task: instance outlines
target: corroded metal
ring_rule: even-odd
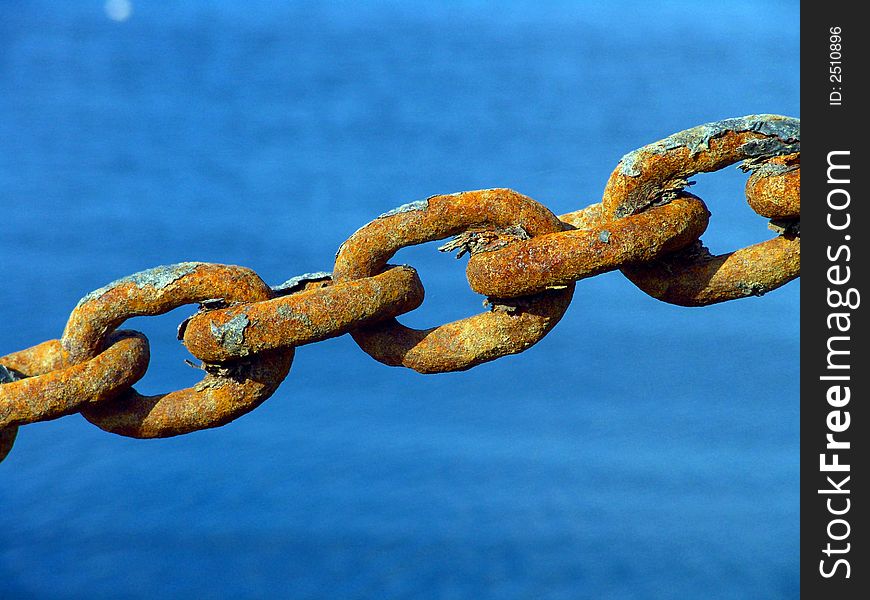
[[[0,358],[0,462],[9,453],[20,425],[77,412],[107,431],[134,437],[166,437],[223,425],[255,408],[273,393],[290,370],[296,346],[350,332],[362,348],[379,361],[427,373],[458,371],[531,347],[551,330],[570,304],[576,280],[617,268],[646,293],[667,302],[694,307],[764,293],[800,276],[800,121],[773,115],[754,115],[705,124],[673,135],[625,155],[608,180],[602,202],[558,218],[534,200],[504,188],[435,196],[388,211],[352,235],[338,250],[334,282],[328,273],[307,273],[270,289],[253,271],[240,267],[190,262],[154,268],[123,278],[85,296],[71,313],[63,337]],[[401,326],[394,317],[420,306],[425,292],[413,268],[386,265],[400,248],[453,236],[440,250],[472,254],[466,273],[473,289],[487,296],[488,312],[423,331]],[[778,237],[722,256],[712,256],[698,239],[710,217],[703,202],[682,190],[696,173],[713,171],[738,161],[751,173],[746,185],[747,201],[756,212],[770,219]],[[115,330],[129,317],[162,314],[188,303],[198,303],[201,311],[181,324],[178,335],[203,362],[204,380],[190,389],[144,397],[131,387],[146,371],[150,352],[143,334]]]
[[[622,273],[638,287],[656,299],[683,306],[702,306],[752,296],[761,296],[800,276],[800,237],[786,234],[724,255],[714,256],[700,245],[648,264],[622,268]]]
[[[81,412],[87,420],[108,432],[135,438],[163,438],[224,425],[254,409],[271,396],[289,372],[294,351],[290,349],[261,354],[248,360],[237,361],[230,367],[207,372],[203,380],[195,386],[165,394],[146,396],[130,389],[112,401],[85,406]]]
[[[219,299],[228,304],[266,300],[272,297],[272,291],[252,270],[241,267],[202,263],[182,263],[148,270],[117,281],[86,296],[72,312],[62,339],[65,362],[74,364],[87,359],[99,349],[105,336],[129,317],[162,314],[185,304]],[[83,410],[85,417],[107,431],[133,437],[167,437],[224,424],[255,408],[272,394],[289,371],[293,356],[293,348],[259,355],[247,360],[233,362],[220,369],[212,369],[197,386],[166,394],[145,397],[130,389],[111,402]]]
[[[41,375],[63,367],[63,357],[60,345],[60,340],[49,340],[31,347],[0,357],[0,363],[8,369],[30,376]]]
[[[61,354],[61,345],[57,339],[31,349],[0,358],[0,362],[24,375],[22,379],[0,386],[0,428],[54,419],[77,411],[90,404],[104,402],[113,399],[140,379],[146,371],[150,355],[147,339],[141,333],[130,331],[118,331],[109,336],[106,349],[93,358],[77,364],[54,370],[45,370],[45,366],[56,364]]]
[[[183,305],[221,298],[227,305],[269,299],[272,293],[268,285],[253,271],[244,267],[194,262],[187,262],[149,269],[113,282],[85,296],[71,313],[62,338],[66,363],[75,363],[95,355],[104,337],[112,330],[131,317],[163,314]]]
[[[568,217],[583,224],[584,228],[542,235],[525,241],[518,241],[500,250],[479,252],[473,255],[468,264],[466,272],[470,286],[474,291],[492,297],[505,298],[519,296],[565,286],[575,281],[619,268],[627,264],[650,261],[664,254],[683,248],[698,239],[706,228],[709,214],[703,202],[690,194],[682,193],[680,197],[668,204],[652,208],[642,213],[604,222],[601,209],[590,209],[579,219],[575,213]]]
[[[10,426],[6,427],[0,427],[0,463],[4,460],[11,450],[14,444],[18,431],[18,426]],[[8,368],[0,363],[0,385],[15,382],[22,378],[21,374]]]
[[[715,171],[740,161],[745,161],[748,169],[759,167],[775,157],[800,153],[800,120],[777,115],[751,115],[702,125],[677,133],[625,155],[611,175],[606,186],[603,201],[604,214],[610,217],[621,217],[639,212],[659,201],[666,200],[689,183],[687,178],[699,173]]]
[[[579,210],[564,214],[559,216],[559,219],[568,226],[566,229],[576,229],[581,230],[592,229],[596,227],[604,221],[603,212],[603,204],[599,202],[587,206]]]
[[[747,181],[745,190],[747,201],[754,211],[761,216],[777,219],[798,219],[800,215],[800,154],[792,154],[787,156],[775,157],[760,167],[755,169]]]
[[[786,217],[786,221],[777,225],[781,237],[727,254],[713,257],[701,244],[677,255],[627,267],[622,270],[640,289],[663,301],[686,306],[701,306],[765,293],[781,286],[799,276],[800,261],[799,212],[799,178],[800,122],[796,119],[774,115],[754,115],[703,125],[683,131],[627,154],[612,173],[605,190],[602,211],[605,218],[615,218],[645,210],[653,204],[672,200],[689,183],[687,178],[701,172],[714,171],[743,160],[742,169],[754,172],[747,183],[750,206],[764,216]]]
[[[193,317],[184,328],[183,335],[184,343],[193,355],[206,362],[217,363],[274,349],[298,346],[338,336],[356,327],[405,313],[416,308],[422,303],[424,295],[423,287],[415,270],[407,266],[393,266],[373,277],[333,284],[321,274],[316,278],[295,281],[278,289],[289,289],[290,293],[269,300],[201,313]],[[305,281],[310,282],[308,290],[304,286]]]
[[[510,302],[493,301],[492,311],[426,330],[417,330],[406,327],[391,319],[353,331],[352,335],[362,349],[378,360],[388,365],[408,367],[423,373],[458,371],[507,355],[523,351],[541,339],[560,319],[571,300],[574,288],[572,284],[562,289],[516,299]],[[333,274],[337,283],[376,275],[397,251],[403,247],[446,238],[474,229],[492,230],[520,228],[531,237],[562,230],[564,226],[550,211],[530,198],[508,189],[491,189],[431,197],[425,201],[406,205],[379,217],[353,234],[339,249]]]

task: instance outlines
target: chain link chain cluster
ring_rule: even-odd
[[[387,212],[357,231],[338,250],[333,273],[310,273],[270,288],[256,273],[244,267],[191,262],[153,268],[118,280],[83,297],[71,314],[61,338],[0,357],[0,462],[10,451],[19,426],[77,413],[105,431],[137,438],[169,437],[225,424],[254,409],[272,395],[289,372],[296,347],[348,333],[377,361],[426,373],[458,371],[530,348],[554,327],[570,305],[576,281],[619,268],[639,289],[662,301],[687,306],[701,306],[766,293],[800,276],[800,120],[774,115],[753,115],[700,125],[626,154],[608,179],[601,203],[558,217],[538,202],[509,189],[493,189],[434,196]],[[422,331],[402,326],[394,317],[418,308],[424,299],[424,289],[414,268],[387,264],[402,247],[453,237],[440,250],[471,254],[466,271],[471,289],[488,297],[488,312]],[[777,237],[724,255],[711,256],[700,240],[711,216],[703,200],[683,190],[696,173],[714,171],[741,161],[741,169],[751,172],[744,191],[751,209],[770,220]],[[142,333],[117,329],[130,317],[162,314],[186,304],[199,304],[199,311],[179,326],[178,337],[201,362],[205,377],[194,387],[155,396],[142,396],[131,387],[147,372],[150,344]]]

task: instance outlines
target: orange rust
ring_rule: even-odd
[[[59,341],[55,340],[41,344],[33,351],[34,363],[28,365],[24,357],[28,351],[11,355],[13,359],[6,363],[7,357],[0,359],[4,364],[24,374],[26,378],[0,386],[0,428],[54,419],[76,411],[91,403],[105,402],[117,396],[140,379],[146,371],[150,355],[147,340],[141,333],[130,331],[118,331],[109,337],[107,349],[90,360],[68,367],[43,373],[44,365],[58,360],[61,350]]]
[[[131,317],[163,314],[183,305],[219,298],[230,304],[269,299],[272,294],[271,289],[255,272],[245,267],[203,263],[181,263],[147,270],[119,280],[86,296],[72,312],[67,323],[62,339],[66,363],[75,363],[93,356],[98,352],[103,336]]]
[[[512,305],[496,305],[492,311],[422,331],[408,328],[391,319],[353,331],[352,335],[363,350],[385,364],[408,367],[422,373],[460,371],[505,355],[523,351],[541,339],[561,319],[573,294],[573,284],[563,289],[517,299]],[[334,277],[338,283],[371,276],[379,272],[390,258],[402,247],[446,238],[476,228],[499,228],[520,227],[530,236],[562,231],[566,226],[547,209],[530,198],[508,189],[491,189],[431,197],[426,201],[383,215],[356,232],[342,245],[336,258]]]
[[[542,339],[558,322],[570,303],[574,287],[572,283],[565,289],[548,291],[519,299],[513,304],[497,304],[492,311],[424,330],[411,329],[394,320],[357,330],[351,333],[361,348],[378,361],[391,366],[405,366],[422,373],[435,373],[466,370],[479,364],[524,351]]]
[[[100,346],[105,335],[130,317],[161,314],[185,304],[220,298],[229,303],[254,302],[272,298],[272,291],[252,270],[241,267],[200,263],[181,263],[148,270],[117,281],[86,296],[71,314],[61,341],[66,361],[74,363],[88,358]],[[289,371],[293,356],[293,348],[229,363],[225,369],[211,373],[197,386],[164,395],[144,396],[132,389],[106,405],[82,411],[86,418],[108,431],[133,437],[167,437],[224,424],[257,407],[272,394]]]
[[[752,174],[747,181],[745,191],[748,203],[756,213],[764,217],[780,219],[795,219],[800,217],[800,158],[798,153],[786,156],[771,159],[770,163],[788,167],[796,165],[795,169],[781,173],[769,175],[765,175],[763,171],[758,171]]]
[[[766,216],[776,214],[792,219],[799,218],[799,170],[776,173],[778,167],[799,164],[799,151],[777,156],[753,156],[749,149],[771,137],[756,131],[719,130],[717,136],[705,141],[706,147],[691,149],[684,144],[671,145],[668,140],[680,140],[693,144],[700,142],[695,135],[706,125],[679,133],[630,153],[632,165],[627,173],[624,158],[610,176],[602,201],[604,215],[611,217],[642,210],[653,201],[686,185],[686,178],[698,173],[717,170],[741,160],[748,160],[744,167],[758,169],[747,183],[748,200],[755,211]],[[800,269],[800,237],[787,228],[780,237],[721,256],[711,256],[707,251],[683,252],[646,263],[623,267],[622,272],[640,288],[660,300],[686,306],[700,306],[755,295],[761,295],[798,277]],[[788,122],[788,118],[768,115],[769,122]],[[790,146],[783,144],[779,149],[785,152]]]
[[[0,427],[0,464],[8,456],[13,446],[18,433],[19,426],[9,426],[7,427]],[[0,385],[15,382],[21,378],[21,374],[15,370],[11,369],[0,363]]]
[[[765,137],[754,132],[733,132],[722,137],[709,140],[709,150],[693,155],[690,149],[685,147],[678,147],[661,154],[640,151],[641,176],[632,176],[624,174],[618,164],[607,182],[603,199],[603,213],[609,216],[620,216],[626,209],[631,214],[648,205],[660,196],[663,190],[667,189],[675,179],[690,177],[701,172],[713,172],[744,158],[739,150],[747,140]]]
[[[424,295],[423,287],[415,270],[407,266],[393,266],[376,276],[331,285],[324,283],[312,285],[309,289],[260,302],[204,312],[193,317],[184,328],[184,342],[192,354],[204,361],[214,363],[274,349],[298,346],[334,337],[346,333],[355,327],[408,312],[416,308],[422,303]],[[224,333],[231,321],[244,318],[243,345],[234,340],[228,341]]]
[[[165,394],[146,396],[130,389],[111,402],[89,405],[82,409],[82,414],[87,420],[106,431],[120,435],[138,438],[164,438],[221,426],[251,411],[271,396],[289,372],[294,353],[292,349],[265,353],[247,360],[237,361],[230,370],[207,375],[197,386]]]
[[[61,349],[60,340],[49,340],[28,348],[0,357],[0,363],[8,368],[25,374],[30,377],[46,373],[63,368],[63,357]]]
[[[603,212],[603,204],[600,202],[589,205],[582,209],[561,215],[557,218],[570,227],[566,229],[575,229],[582,230],[595,228],[604,221]]]
[[[798,277],[800,273],[800,238],[791,236],[780,236],[724,255],[714,256],[702,252],[695,255],[679,253],[648,264],[625,267],[621,270],[636,286],[656,299],[683,306],[703,306],[750,296],[760,296]]]
[[[450,237],[474,228],[506,228],[512,226],[520,226],[531,236],[563,230],[563,225],[555,215],[542,205],[519,193],[505,188],[497,188],[433,196],[425,201],[426,209],[411,209],[377,218],[356,232],[340,247],[336,260],[333,276],[337,282],[371,276],[379,272],[391,257],[401,248]]]
[[[681,197],[666,205],[652,208],[636,215],[604,222],[600,210],[588,209],[582,220],[588,229],[557,232],[514,243],[503,249],[475,254],[469,261],[466,272],[471,287],[474,291],[491,297],[506,298],[524,295],[567,285],[575,281],[619,268],[626,264],[652,260],[663,254],[680,249],[695,241],[706,229],[709,214],[702,200],[684,192]],[[593,224],[596,215],[599,221]]]
[[[702,172],[712,172],[750,157],[746,152],[747,142],[768,138],[764,134],[753,131],[728,131],[719,136],[708,140],[706,149],[695,151],[682,145],[663,151],[655,142],[634,152],[633,160],[641,172],[637,175],[625,174],[623,161],[614,169],[606,185],[603,200],[604,215],[620,217],[637,212],[661,197],[662,193],[679,185],[680,181]]]

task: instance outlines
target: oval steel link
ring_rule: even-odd
[[[0,428],[54,419],[78,411],[90,404],[108,401],[122,393],[142,377],[147,369],[150,354],[147,340],[142,333],[131,331],[119,331],[108,337],[106,349],[93,358],[75,365],[47,370],[46,366],[59,365],[62,352],[59,340],[53,340],[29,349],[0,358],[0,362],[6,367],[20,373],[25,377],[0,387]]]
[[[473,290],[484,295],[503,298],[525,295],[567,285],[572,282],[619,268],[627,264],[649,261],[662,255],[685,247],[699,238],[707,226],[709,213],[701,199],[683,192],[680,197],[665,205],[651,208],[641,213],[606,222],[590,222],[592,213],[601,216],[601,211],[590,210],[584,217],[584,228],[542,235],[528,240],[518,241],[500,249],[475,253],[469,261],[466,271],[469,283]]]
[[[687,178],[701,172],[714,171],[742,160],[745,168],[759,173],[754,185],[772,186],[781,182],[795,183],[794,169],[781,166],[790,155],[799,161],[800,141],[800,122],[796,119],[775,115],[752,115],[707,124],[686,130],[627,154],[612,173],[604,193],[602,215],[607,220],[639,212],[656,203],[668,201],[688,183]],[[713,256],[701,244],[642,265],[625,266],[622,271],[636,286],[657,299],[685,306],[701,306],[766,293],[798,277],[800,261],[800,236],[796,225],[786,224],[779,237],[725,255]],[[763,193],[764,200],[784,214],[793,215],[795,194],[780,197],[774,193]]]
[[[381,362],[394,366],[405,366],[422,373],[461,371],[508,354],[519,353],[539,341],[562,317],[573,295],[572,283],[564,289],[518,298],[511,302],[494,301],[492,311],[425,330],[410,329],[391,319],[352,331],[352,335],[362,349]],[[382,215],[353,234],[340,248],[336,258],[334,280],[341,282],[368,277],[378,273],[395,253],[403,247],[446,238],[475,228],[494,229],[520,228],[530,236],[561,231],[564,225],[547,209],[533,200],[509,189],[493,189],[434,196],[424,201],[406,205]]]
[[[349,332],[352,328],[400,315],[416,308],[422,303],[424,295],[423,287],[415,270],[407,266],[390,266],[387,270],[373,277],[333,284],[322,278],[308,289],[303,289],[268,300],[224,309],[210,310],[196,315],[183,326],[183,340],[190,352],[199,359],[212,363],[221,362],[279,348],[295,347],[331,338]]]
[[[207,370],[207,376],[194,387],[155,396],[144,396],[131,389],[112,401],[84,408],[82,415],[102,429],[125,436],[147,438],[172,436],[225,424],[255,408],[270,396],[289,372],[293,357],[293,348],[259,355]],[[182,305],[220,298],[229,303],[260,301],[271,297],[271,290],[252,270],[242,267],[202,263],[181,263],[147,270],[114,282],[86,296],[73,311],[65,329],[62,344],[66,362],[75,363],[88,358],[100,347],[105,336],[129,317],[162,314]]]

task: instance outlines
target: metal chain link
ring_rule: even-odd
[[[167,437],[225,424],[257,407],[272,395],[289,372],[296,347],[348,333],[377,361],[426,373],[458,371],[530,348],[554,328],[569,306],[576,281],[619,268],[641,290],[665,302],[694,307],[766,293],[800,276],[800,120],[774,115],[753,115],[701,125],[675,134],[625,155],[609,178],[601,202],[559,217],[532,199],[506,188],[434,196],[387,212],[357,231],[338,250],[333,273],[305,274],[272,289],[252,271],[243,267],[191,262],[153,268],[119,280],[86,295],[71,313],[62,337],[0,358],[0,462],[8,455],[20,426],[77,412],[105,431],[138,438]],[[426,330],[415,330],[399,324],[395,317],[415,309],[423,303],[424,289],[414,268],[386,264],[400,248],[452,237],[440,250],[471,254],[466,273],[472,290],[487,296],[488,312]],[[712,257],[700,241],[711,215],[703,201],[683,190],[695,173],[715,171],[742,160],[741,169],[751,172],[744,192],[753,211],[770,220],[777,237],[725,255]],[[145,374],[150,357],[148,341],[142,333],[116,330],[129,317],[161,314],[193,302],[200,310],[179,326],[178,337],[201,363],[206,377],[194,387],[156,396],[141,396],[131,387]]]

